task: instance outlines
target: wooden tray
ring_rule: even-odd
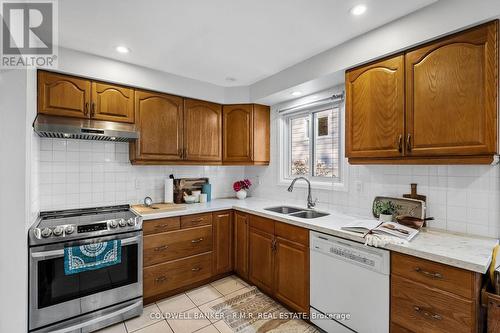
[[[142,215],[147,214],[159,213],[163,212],[172,211],[184,210],[186,209],[186,205],[185,204],[163,203],[156,203],[158,204],[154,204],[150,207],[146,207],[145,205],[132,205],[132,209],[133,209],[138,213]]]

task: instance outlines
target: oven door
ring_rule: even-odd
[[[30,248],[29,254],[30,258],[30,302],[29,325],[30,330],[97,310],[135,298],[142,297],[142,232],[131,232],[118,235],[41,246]],[[70,275],[64,275],[64,246],[77,246],[92,243],[121,239],[121,262],[114,265]]]

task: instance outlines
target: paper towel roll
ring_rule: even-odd
[[[164,194],[165,192],[164,202],[167,203],[173,203],[174,201],[174,188],[173,179],[170,178],[165,180],[165,187]]]

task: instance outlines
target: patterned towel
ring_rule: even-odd
[[[74,247],[64,247],[64,266],[65,274],[68,275],[90,270],[96,270],[101,268],[121,263],[121,241],[119,240],[105,242],[88,244]]]

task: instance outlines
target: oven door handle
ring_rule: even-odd
[[[46,260],[59,257],[63,257],[64,255],[64,249],[56,249],[58,250],[53,250],[38,252],[34,252],[30,255],[34,258],[42,260]],[[125,246],[133,244],[137,244],[141,240],[141,236],[136,236],[134,237],[128,238],[121,240],[121,246]]]

